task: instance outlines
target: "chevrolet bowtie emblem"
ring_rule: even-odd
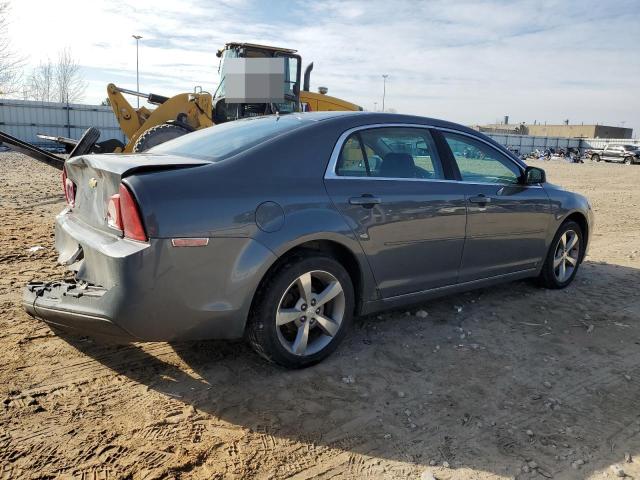
[[[89,181],[89,187],[93,189],[97,187],[97,184],[98,182],[96,178],[91,178]]]

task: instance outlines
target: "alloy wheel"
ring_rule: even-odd
[[[302,274],[289,285],[278,305],[276,315],[276,326],[278,338],[281,344],[289,353],[299,356],[307,356],[315,354],[325,348],[339,331],[345,314],[345,294],[342,286],[336,277],[330,273],[325,271],[316,270]]]
[[[578,264],[580,252],[580,239],[577,233],[573,230],[568,230],[563,233],[558,242],[554,255],[553,268],[554,276],[558,282],[563,283],[570,279]]]

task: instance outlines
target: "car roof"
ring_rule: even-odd
[[[316,112],[294,113],[301,121],[319,121],[342,120],[349,118],[357,125],[398,123],[396,124],[415,124],[445,128],[449,128],[478,135],[479,132],[463,125],[444,120],[428,117],[404,114],[380,112],[354,111],[320,111]]]
[[[489,137],[469,127],[444,120],[421,116],[392,113],[357,111],[317,111],[315,112],[302,112],[280,115],[281,118],[295,119],[311,128],[335,127],[344,130],[356,127],[365,127],[369,125],[398,124],[424,125],[426,127],[433,127],[452,130],[469,134],[473,136],[482,138],[491,143],[497,148],[512,157],[517,158],[503,146],[499,144]],[[278,119],[278,114],[246,118],[235,121],[241,122],[261,120],[266,121]],[[522,162],[518,158],[518,164]]]
[[[307,112],[294,114],[303,122],[316,123],[318,129],[335,123],[337,128],[344,129],[389,124],[407,124],[425,126],[465,133],[489,143],[506,155],[511,158],[523,168],[527,165],[504,146],[498,143],[487,135],[463,125],[429,117],[393,113],[354,111],[326,111],[322,112]]]

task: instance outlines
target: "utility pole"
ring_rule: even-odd
[[[143,37],[140,35],[132,35],[133,38],[136,39],[136,91],[140,92],[139,81],[139,40]],[[139,109],[139,98],[138,96],[136,97],[137,101],[137,106]]]
[[[382,108],[382,112],[386,111],[385,110],[385,106],[386,88],[386,81],[388,77],[388,74],[384,74],[382,75],[383,79],[383,89]]]

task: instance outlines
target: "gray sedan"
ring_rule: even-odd
[[[72,278],[29,283],[23,295],[26,311],[52,325],[100,336],[149,341],[245,337],[264,358],[289,367],[303,367],[322,360],[337,347],[355,316],[426,301],[433,297],[533,276],[546,288],[564,288],[572,282],[585,255],[592,230],[592,212],[587,199],[546,182],[544,171],[527,165],[489,138],[464,126],[423,117],[375,113],[322,112],[246,119],[195,132],[138,155],[90,155],[67,160],[63,178],[68,207],[56,217],[56,246],[60,261],[73,272]]]

